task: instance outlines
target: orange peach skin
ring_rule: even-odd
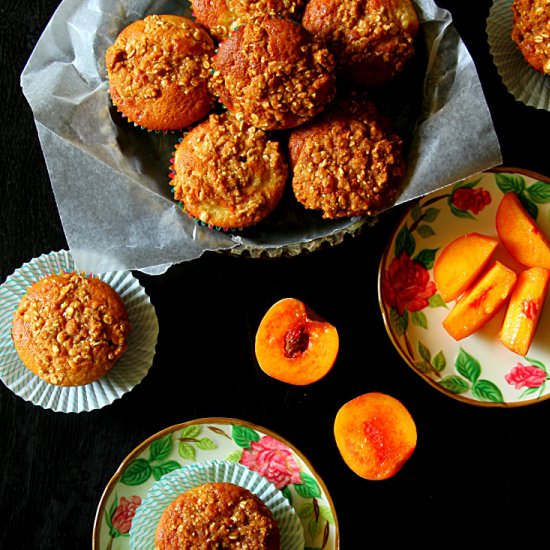
[[[473,232],[458,237],[445,246],[435,261],[433,270],[434,280],[441,298],[446,302],[454,300],[460,296],[475,280],[488,263],[494,251],[498,245],[498,238]]]
[[[550,277],[550,270],[540,267],[534,267],[523,271],[519,274],[517,283],[512,293],[501,330],[500,341],[513,352],[523,356],[527,354],[533,340],[547,294]]]
[[[261,370],[271,377],[283,382],[295,385],[306,385],[318,381],[330,371],[336,359],[339,348],[339,339],[337,329],[325,320],[319,318],[300,301],[293,298],[285,298],[274,304],[266,313],[261,321],[256,334],[255,345],[256,357]]]
[[[529,267],[544,267],[550,270],[550,241],[541,231],[533,219],[524,208],[520,201],[515,193],[511,192],[505,194],[498,206],[496,217],[496,224],[497,232],[502,243],[511,256],[522,265]]]
[[[443,322],[443,326],[450,335],[456,340],[460,340],[472,334],[481,328],[494,316],[507,300],[517,280],[517,274],[499,261],[495,261],[478,282],[457,301]]]
[[[417,442],[416,424],[408,411],[400,401],[384,393],[372,392],[357,397],[343,405],[337,413],[334,424],[334,434],[336,443],[343,460],[354,473],[363,478],[370,480],[383,480],[394,476],[403,466],[415,450]]]

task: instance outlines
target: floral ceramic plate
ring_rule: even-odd
[[[240,420],[224,418],[205,418],[191,421],[166,428],[143,442],[126,457],[107,486],[99,503],[93,530],[93,550],[130,550],[130,530],[135,513],[153,485],[165,475],[189,464],[221,460],[243,465],[263,476],[281,490],[295,509],[302,524],[306,548],[313,550],[337,550],[339,546],[339,529],[336,513],[330,496],[325,485],[306,458],[292,445],[271,431]]]
[[[408,364],[429,383],[450,397],[472,404],[488,406],[515,406],[532,404],[550,396],[550,304],[545,304],[535,337],[526,358],[513,353],[499,342],[498,333],[504,314],[503,309],[477,333],[457,342],[443,329],[442,322],[455,302],[445,303],[437,292],[432,269],[438,252],[453,239],[468,232],[475,232],[496,236],[495,217],[498,204],[505,193],[515,192],[545,234],[550,236],[550,180],[537,175],[514,170],[500,170],[481,174],[440,190],[415,203],[398,226],[381,261],[378,285],[379,300],[387,331],[396,348]],[[519,272],[520,268],[499,245],[495,257]]]

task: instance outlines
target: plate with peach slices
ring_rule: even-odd
[[[534,403],[550,397],[550,214],[550,179],[537,174],[514,169],[499,169],[479,174],[441,189],[414,202],[395,230],[380,263],[378,283],[379,302],[388,335],[405,362],[427,382],[450,397],[471,404],[492,407],[520,406]]]

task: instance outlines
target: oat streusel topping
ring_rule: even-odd
[[[234,52],[234,59],[230,61],[221,58],[220,53],[214,57],[213,63],[215,71],[211,80],[211,86],[214,94],[218,96],[235,115],[262,129],[279,129],[284,127],[289,119],[297,121],[292,124],[297,125],[311,118],[323,109],[326,103],[334,94],[334,89],[329,93],[329,97],[322,101],[318,94],[327,87],[328,81],[332,81],[332,76],[334,69],[334,60],[329,50],[305,34],[298,36],[293,34],[294,44],[289,45],[283,56],[280,51],[275,53],[270,33],[277,32],[275,27],[265,26],[270,18],[258,18],[235,31],[234,35],[240,35],[232,44],[238,44],[239,50]],[[220,46],[220,52],[228,45],[231,38]]]
[[[279,529],[270,511],[260,499],[252,493],[238,486],[228,483],[218,482],[201,485],[182,494],[165,510],[157,528],[155,539],[155,550],[211,550],[215,548],[222,548],[226,550],[271,550],[280,549],[279,540]]]
[[[251,225],[274,207],[273,202],[278,202],[287,177],[288,168],[278,142],[269,140],[265,132],[242,122],[225,112],[221,115],[213,114],[204,122],[192,130],[178,146],[174,160],[175,177],[170,181],[174,188],[174,198],[183,203],[185,209],[192,215],[205,223],[225,227],[233,227],[216,222],[235,220],[237,227]]]
[[[202,81],[208,78],[210,67],[210,57],[213,53],[213,49],[209,41],[205,39],[205,31],[183,17],[177,24],[170,19],[157,15],[150,15],[144,19],[144,29],[141,35],[127,37],[122,32],[110,49],[107,68],[112,78],[115,74],[119,81],[117,89],[124,98],[152,99],[160,97],[168,84],[176,83],[188,93]],[[170,27],[170,34],[163,32]]]
[[[98,279],[93,280],[79,273],[63,273],[45,278],[33,285],[22,299],[14,316],[14,343],[33,356],[33,366],[37,374],[51,384],[62,385],[79,385],[74,383],[86,378],[89,371],[97,378],[96,374],[105,374],[127,349],[127,337],[130,331],[130,322],[121,300],[109,286]]]
[[[512,7],[514,18],[514,22],[512,30],[512,37],[522,52],[525,58],[535,69],[543,74],[550,75],[550,0],[514,0]]]

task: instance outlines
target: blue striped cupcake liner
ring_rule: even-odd
[[[107,375],[92,383],[83,386],[65,387],[52,385],[46,382],[26,368],[18,356],[11,337],[12,319],[22,297],[33,283],[48,275],[65,271],[76,271],[75,261],[69,251],[63,250],[44,254],[24,264],[12,273],[0,287],[0,378],[5,385],[18,396],[39,406],[58,412],[81,412],[95,410],[112,403],[140,383],[147,373],[153,361],[159,328],[157,316],[147,294],[139,282],[130,272],[124,271],[103,273],[96,276],[111,286],[121,297],[127,309],[132,329],[128,339],[128,349]]]
[[[157,525],[163,512],[170,503],[182,493],[199,485],[212,482],[229,482],[245,488],[258,496],[272,512],[279,526],[281,537],[281,548],[285,550],[303,550],[305,542],[301,523],[296,512],[288,500],[275,485],[259,474],[240,464],[218,460],[213,460],[186,465],[165,475],[152,485],[142,503],[137,509],[130,531],[130,549],[135,550],[155,550],[154,538]]]

